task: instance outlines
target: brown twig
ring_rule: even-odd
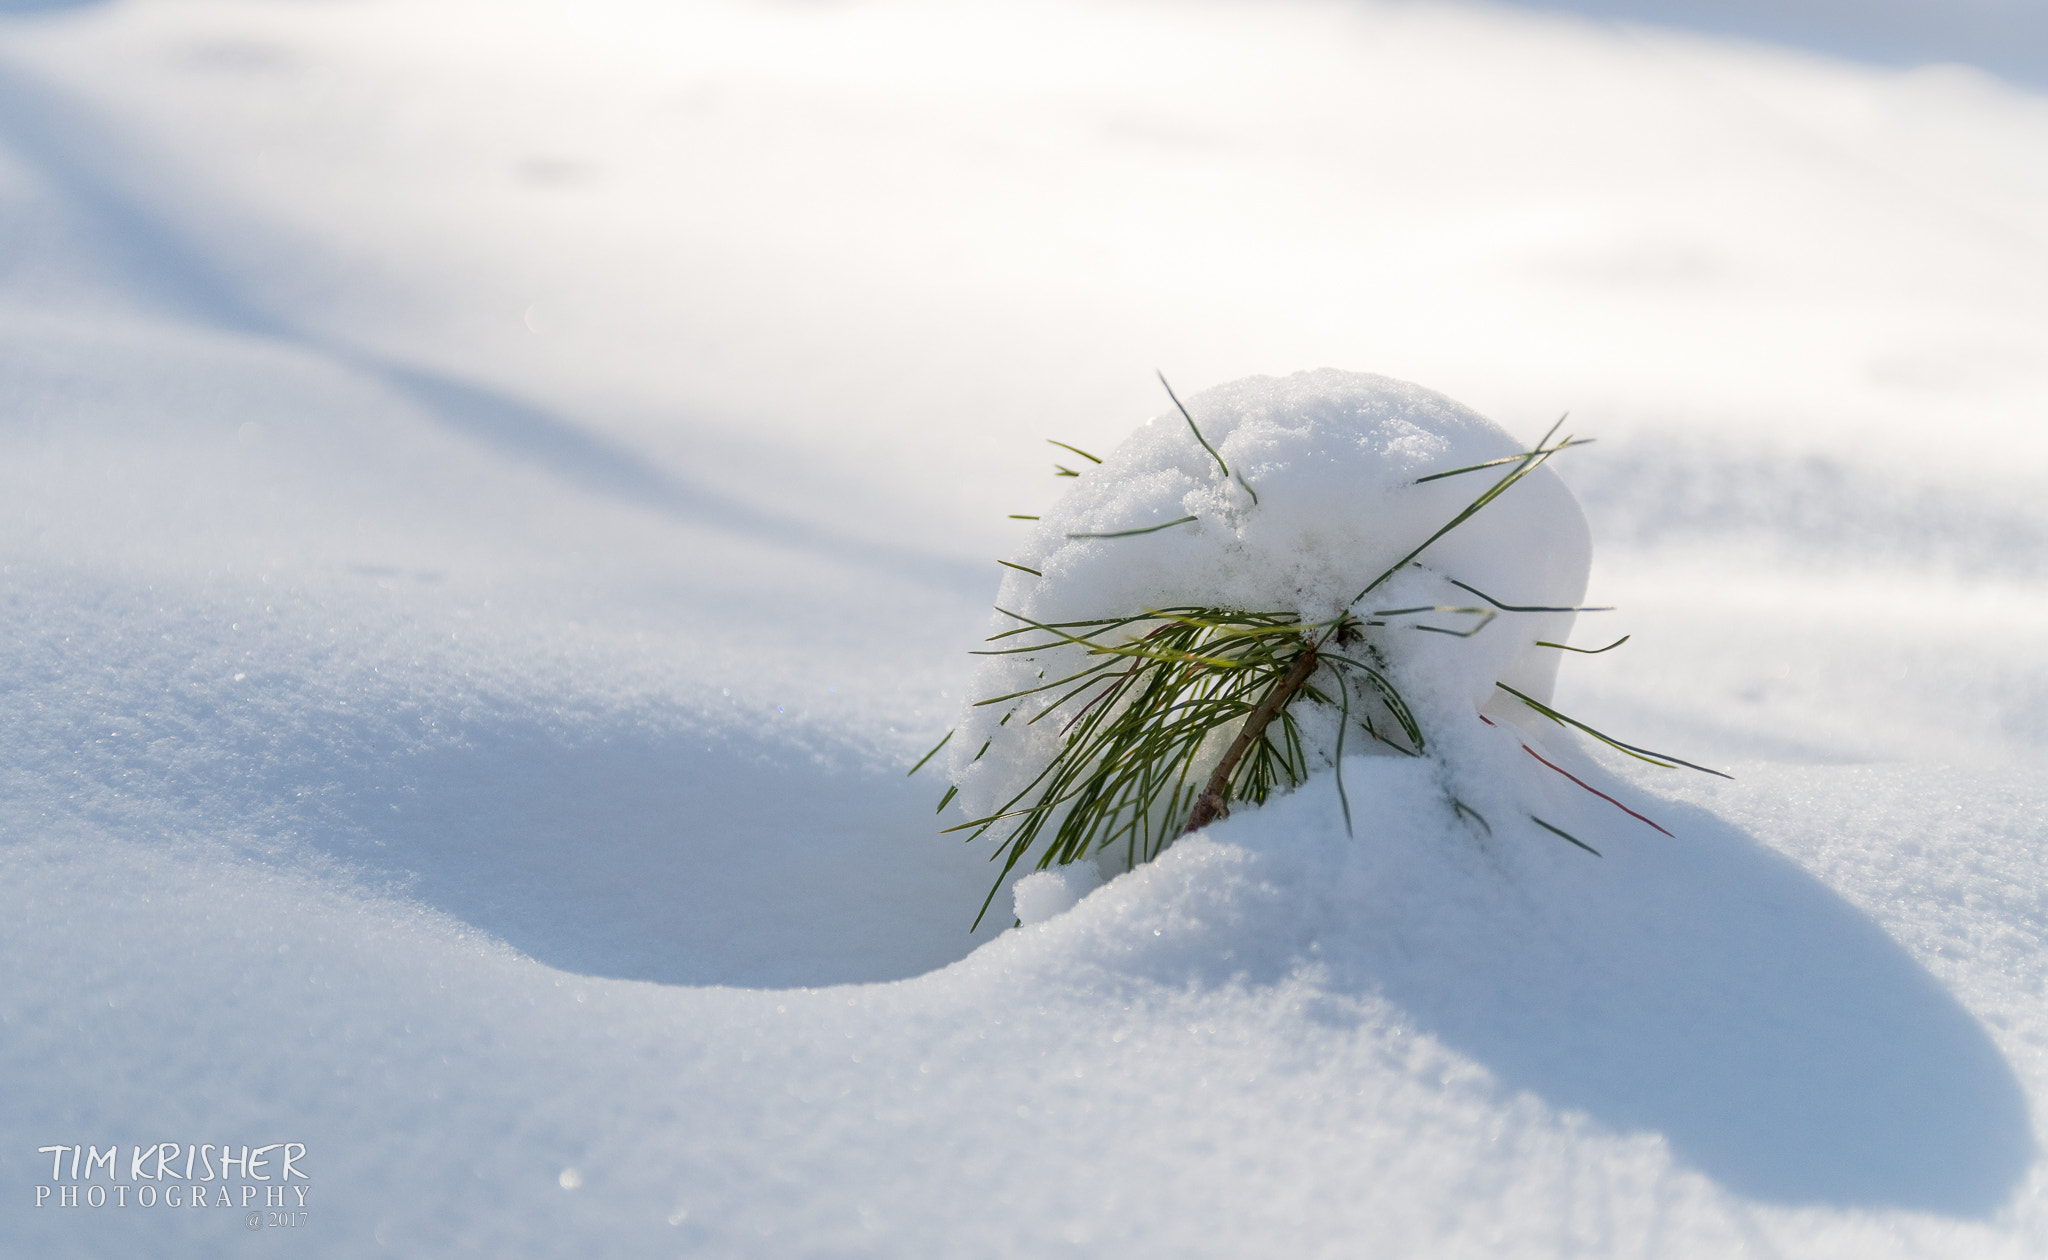
[[[1181,834],[1192,833],[1227,815],[1230,783],[1236,767],[1273,719],[1313,673],[1318,663],[1316,645],[1308,645],[1285,676],[1248,716],[1243,727],[1205,785]]]

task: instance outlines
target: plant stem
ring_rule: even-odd
[[[1304,650],[1287,673],[1250,714],[1222,760],[1210,775],[1181,834],[1192,833],[1227,815],[1230,783],[1236,767],[1273,719],[1314,672],[1319,662],[1315,645],[1304,645]]]

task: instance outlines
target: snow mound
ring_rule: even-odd
[[[1443,538],[1428,540],[1514,465],[1426,481],[1424,477],[1510,457],[1529,449],[1488,419],[1431,390],[1382,376],[1325,369],[1280,378],[1250,377],[1188,398],[1188,418],[1173,410],[1147,421],[1045,513],[1002,583],[990,633],[1016,630],[1024,618],[1053,625],[1188,606],[1296,613],[1311,621],[1384,611],[1507,605],[1571,609],[1584,597],[1590,561],[1589,529],[1571,493],[1549,468],[1540,466]],[[1426,729],[1488,705],[1501,681],[1543,701],[1551,697],[1560,653],[1537,642],[1564,643],[1575,619],[1572,612],[1507,612],[1469,638],[1422,629],[1466,630],[1479,623],[1478,614],[1409,612],[1373,632]],[[1042,693],[1013,706],[976,703],[1029,689],[1081,669],[1082,648],[986,657],[973,678],[950,769],[969,817],[992,813],[1027,787],[1060,747],[1059,722],[1031,723],[1060,693]],[[1427,542],[1422,555],[1361,598],[1369,585]]]

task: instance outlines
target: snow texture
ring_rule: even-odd
[[[427,1256],[2038,1256],[2048,1251],[2040,1129],[2048,1088],[2048,509],[2047,104],[1967,66],[1873,67],[1748,41],[1479,5],[1136,0],[859,3],[111,0],[0,5],[0,1164],[0,1253],[10,1257]],[[1048,436],[1106,455],[1174,382],[1273,516],[1342,530],[1285,434],[1346,432],[1211,385],[1323,364],[1427,383],[1507,430],[1422,426],[1456,450],[1526,447],[1565,409],[1593,445],[1557,458],[1595,544],[1579,644],[1630,643],[1559,669],[1557,705],[1613,733],[1731,771],[1735,782],[1636,764],[1560,732],[1445,721],[1441,760],[1350,759],[1351,839],[1327,779],[1233,816],[1098,888],[1016,884],[969,935],[993,868],[934,817],[933,771],[904,775],[959,713],[1002,559],[1045,559],[1076,598],[1143,595],[1145,548],[1261,546],[1259,520],[1164,419],[1127,452],[1158,475],[1126,502],[1110,478],[1053,481]],[[308,1217],[247,1230],[242,1207],[138,1206],[131,1152],[154,1149],[189,1203],[185,1148],[303,1143]],[[1317,569],[1291,554],[1240,576],[1302,599],[1387,540],[1327,534]],[[1145,525],[1195,504],[1201,529],[1075,544],[1007,513]],[[1446,765],[1472,793],[1491,834],[1445,806]],[[1362,461],[1368,493],[1435,450]],[[117,1176],[40,1151],[121,1147]],[[1602,858],[1519,820],[1525,798]]]

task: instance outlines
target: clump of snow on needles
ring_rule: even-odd
[[[1100,878],[1094,867],[1079,863],[1033,873],[1016,882],[1013,893],[1015,915],[1020,927],[1038,924],[1063,913],[1100,884]]]
[[[1506,464],[1428,482],[1423,477],[1515,456],[1527,448],[1498,426],[1441,394],[1389,377],[1325,369],[1279,378],[1257,376],[1207,390],[1145,423],[1047,512],[1017,556],[1001,587],[991,635],[1033,623],[1060,624],[1190,606],[1295,614],[1322,622],[1347,609],[1370,622],[1374,613],[1395,613],[1370,632],[1427,732],[1472,725],[1502,681],[1545,702],[1552,693],[1560,653],[1537,643],[1567,641],[1573,612],[1500,613],[1487,603],[1570,609],[1583,599],[1590,563],[1590,531],[1568,488],[1548,467],[1539,467],[1369,592],[1365,589],[1433,536],[1514,465]],[[1010,704],[980,704],[1075,673],[1089,661],[1082,647],[1066,646],[1027,654],[987,656],[973,678],[950,767],[969,817],[994,813],[1027,787],[1059,749],[1061,720],[1031,722],[1063,694],[1057,687]],[[1497,613],[1494,622],[1467,636],[1483,620],[1478,608]],[[1118,633],[1143,635],[1144,623]]]

